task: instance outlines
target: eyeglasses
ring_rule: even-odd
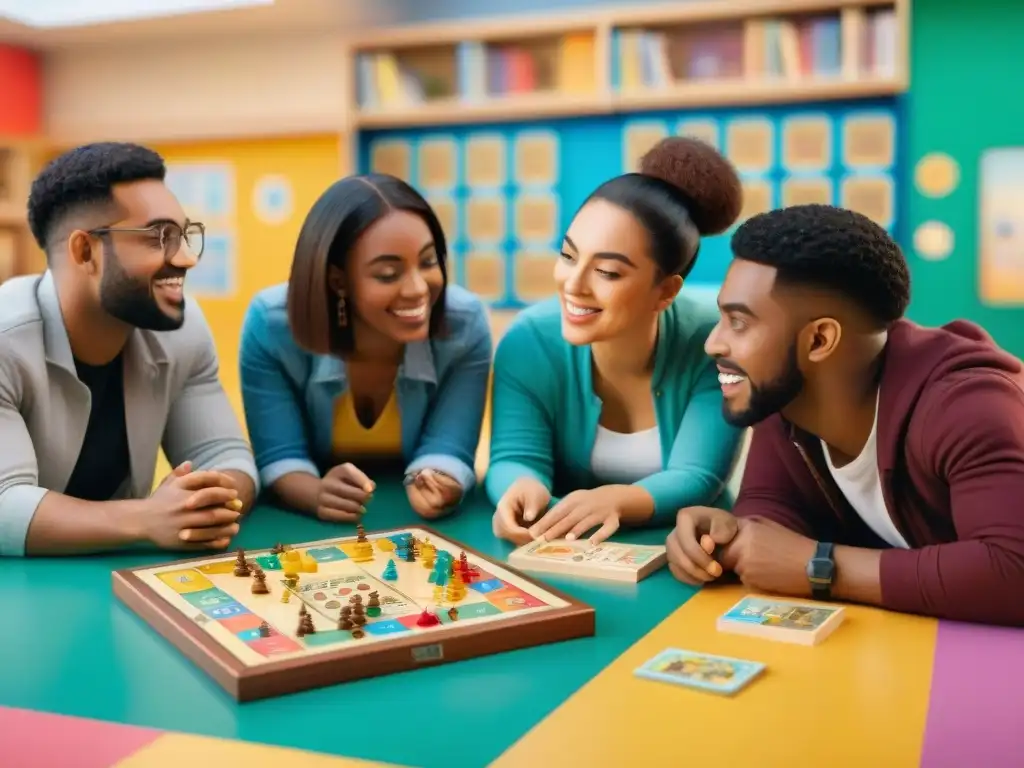
[[[89,231],[89,235],[103,235],[111,233],[131,233],[148,234],[158,238],[159,247],[162,248],[165,261],[169,262],[178,254],[183,238],[190,251],[197,260],[202,256],[205,243],[205,227],[202,223],[194,222],[187,224],[184,229],[172,222],[166,222],[143,228],[125,228],[111,227],[97,228]]]

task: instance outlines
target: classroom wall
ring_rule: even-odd
[[[253,295],[261,289],[287,279],[296,238],[305,215],[321,192],[338,177],[339,147],[337,136],[155,145],[169,163],[172,186],[176,186],[188,214],[208,224],[207,248],[201,263],[187,283],[187,289],[197,295],[217,342],[223,384],[238,412],[242,416],[238,370],[238,345],[243,317]],[[190,189],[180,189],[182,179],[193,184]],[[227,178],[226,187],[215,180]]]
[[[991,148],[1024,146],[1024,103],[1015,92],[1024,74],[1024,60],[1020,53],[1020,30],[1024,28],[1024,4],[989,0],[974,0],[968,6],[957,0],[923,0],[913,5],[911,91],[908,97],[908,157],[913,170],[920,170],[921,183],[908,192],[909,243],[915,287],[911,316],[924,323],[941,323],[960,316],[980,323],[1013,354],[1024,357],[1024,278],[1020,266],[990,275],[992,282],[984,286],[979,273],[979,217],[980,171],[984,153]],[[1003,218],[1008,222],[1015,220],[1016,264],[1024,262],[1024,200],[1021,191],[996,193],[1008,207]],[[1001,284],[1003,305],[986,304],[978,294],[983,287],[995,295]],[[1013,171],[1018,191],[1024,183],[1024,164]]]
[[[98,140],[127,139],[149,142],[326,133],[340,130],[345,121],[348,65],[337,34],[291,36],[244,36],[167,42],[164,46],[150,42],[56,49],[46,53],[44,68],[44,122],[49,140],[66,146]]]

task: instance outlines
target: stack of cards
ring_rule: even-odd
[[[717,626],[718,631],[754,636],[766,639],[806,645],[815,645],[823,641],[844,621],[846,611],[841,607],[810,602],[788,601],[766,597],[746,596],[718,619]]]
[[[679,649],[667,649],[634,671],[638,677],[681,685],[705,691],[727,695],[734,694],[746,686],[766,669],[763,663],[705,654]]]

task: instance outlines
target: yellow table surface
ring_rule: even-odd
[[[541,766],[634,765],[647,767],[692,765],[782,767],[821,762],[831,768],[842,766],[898,768],[919,765],[927,709],[937,627],[937,621],[849,605],[845,623],[820,645],[809,647],[718,632],[715,623],[746,591],[739,587],[716,587],[703,590],[635,644],[494,762],[495,768],[537,768]],[[768,667],[759,679],[730,697],[635,677],[634,670],[663,650],[671,647],[764,662]]]

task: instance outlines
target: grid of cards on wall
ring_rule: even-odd
[[[551,294],[552,258],[561,236],[558,192],[557,194],[559,143],[556,131],[527,129],[510,131],[480,131],[461,135],[429,134],[414,139],[385,137],[373,142],[369,154],[369,168],[407,180],[425,196],[438,215],[448,239],[450,276],[455,282],[469,287],[495,306],[516,306]]]
[[[614,175],[636,169],[640,156],[663,136],[691,135],[711,143],[731,160],[744,182],[744,207],[738,223],[762,211],[803,203],[825,203],[851,208],[867,215],[899,238],[900,153],[898,104],[893,100],[872,100],[852,103],[636,114],[502,125],[380,131],[361,136],[361,169],[388,173],[409,181],[434,205],[449,238],[450,279],[469,288],[498,308],[516,308],[546,297],[554,291],[553,271],[561,239],[577,207],[596,186]],[[718,289],[731,259],[728,233],[706,239],[688,283],[694,289]]]

